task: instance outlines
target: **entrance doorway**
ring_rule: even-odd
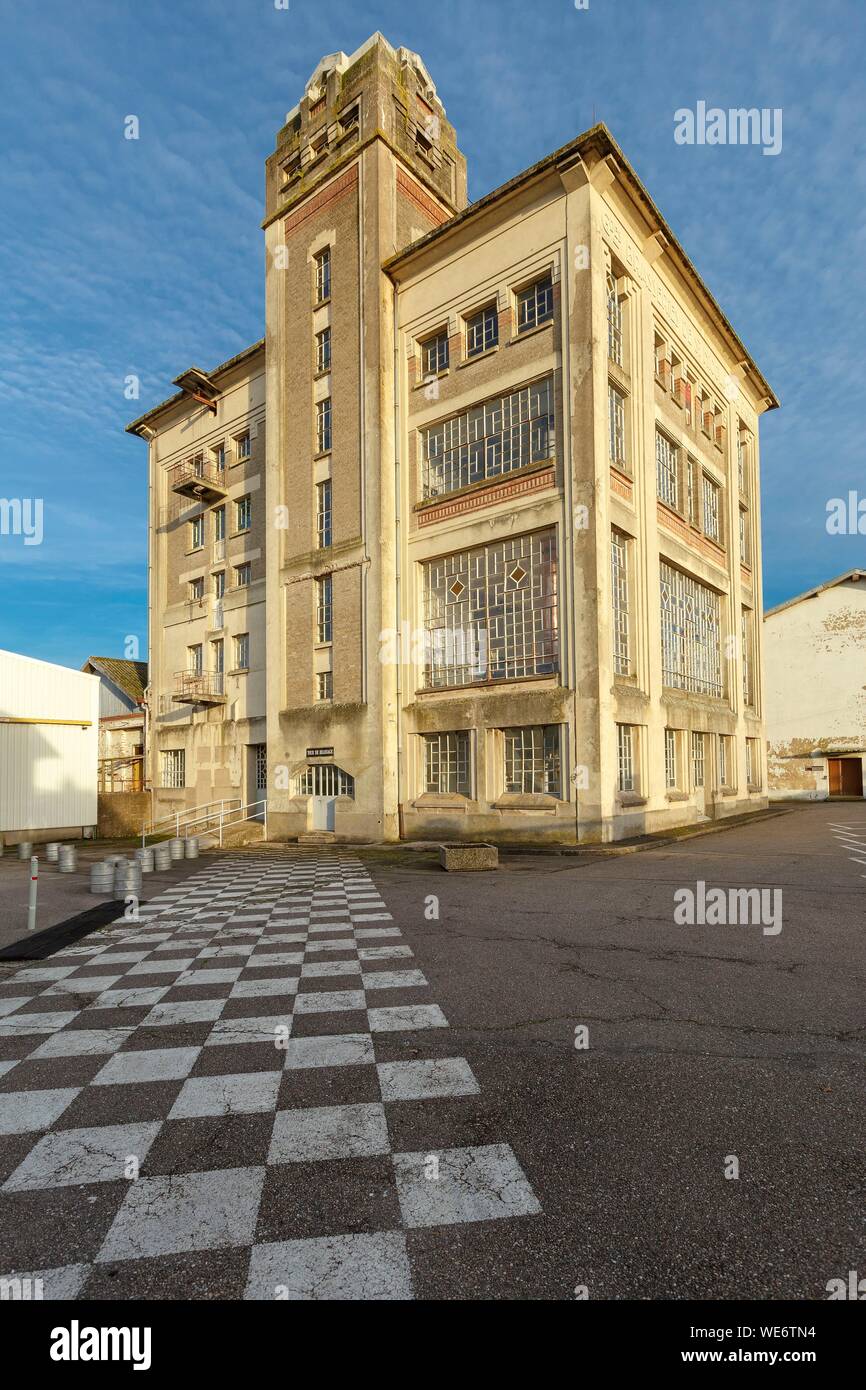
[[[354,797],[354,779],[339,767],[329,763],[316,763],[306,767],[299,778],[299,794],[309,797],[311,830],[334,831],[337,797]]]
[[[828,758],[829,796],[842,796],[863,797],[863,785],[862,762],[860,757]]]
[[[263,801],[267,796],[267,749],[266,744],[247,745],[247,772],[246,787],[247,793],[246,800],[248,804]],[[264,807],[259,806],[251,814],[251,818],[261,820],[264,815]]]

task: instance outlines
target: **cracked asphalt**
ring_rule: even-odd
[[[864,896],[866,867],[847,853],[831,828],[836,823],[866,829],[866,808],[850,803],[801,806],[761,823],[606,860],[507,855],[497,873],[444,874],[423,856],[364,855],[451,1023],[450,1042],[468,1059],[479,1082],[491,1134],[507,1135],[542,1205],[542,1216],[495,1231],[466,1228],[428,1246],[424,1295],[470,1297],[498,1283],[503,1296],[569,1298],[580,1283],[597,1299],[823,1299],[829,1279],[866,1267],[863,1218]],[[782,931],[765,936],[760,925],[676,925],[673,893],[700,880],[709,886],[782,889]],[[425,918],[431,893],[439,899],[439,920]],[[739,1179],[724,1177],[730,1155],[739,1162]],[[575,1047],[575,1028],[588,1029],[588,1047]]]

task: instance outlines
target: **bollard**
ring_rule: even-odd
[[[154,847],[154,854],[155,868],[157,872],[165,871],[171,868],[172,864],[172,856],[169,842],[162,842]]]
[[[19,860],[24,861],[28,860],[31,856],[32,850],[32,842],[26,841],[22,841],[17,845],[18,856]]]
[[[60,842],[47,842],[45,846],[45,857],[48,863],[57,863],[59,859],[59,853],[61,846]]]
[[[58,868],[60,873],[71,873],[76,871],[77,865],[77,848],[73,845],[61,845],[59,853],[59,857]]]
[[[29,889],[28,908],[28,921],[27,928],[29,932],[35,930],[36,924],[37,897],[38,885],[38,859],[35,855],[30,858],[30,869],[31,873]]]
[[[188,837],[184,839],[185,853],[186,859],[197,859],[199,856],[199,841],[197,837]]]
[[[184,859],[184,841],[183,837],[175,837],[169,840],[171,859],[175,861]]]
[[[141,868],[141,873],[148,873],[153,872],[155,866],[154,849],[142,847],[135,850],[135,857]]]
[[[114,878],[114,865],[109,861],[92,863],[90,873],[90,892],[107,896],[113,894]]]

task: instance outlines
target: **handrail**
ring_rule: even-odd
[[[159,833],[161,827],[174,824],[176,836],[180,834],[181,820],[185,821],[183,829],[188,829],[193,825],[217,819],[220,813],[224,811],[227,803],[236,802],[240,805],[240,797],[232,797],[203,803],[198,806],[177,811],[168,816],[152,822],[148,825],[142,827],[142,847],[144,847],[148,836]],[[220,807],[220,812],[210,812],[211,807]],[[204,812],[204,815],[195,815],[196,812]]]
[[[219,844],[221,849],[223,845],[223,826],[226,819],[242,812],[248,812],[261,806],[263,810],[263,821],[264,837],[267,841],[267,800],[264,798],[257,801],[248,803],[225,813],[220,813],[219,826]],[[253,815],[245,815],[242,819],[253,819]]]

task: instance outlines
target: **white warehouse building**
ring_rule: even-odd
[[[7,651],[0,650],[0,848],[25,840],[40,841],[80,837],[95,830],[97,819],[97,774],[99,715],[99,677]]]

